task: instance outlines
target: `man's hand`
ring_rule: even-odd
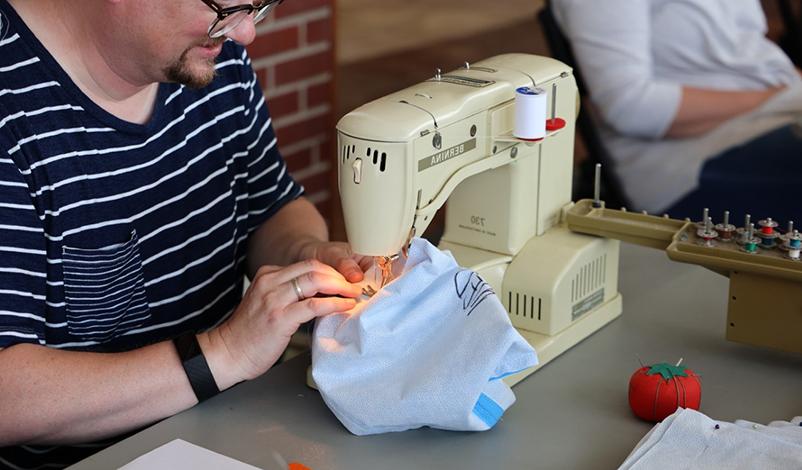
[[[219,388],[226,388],[240,381],[256,378],[268,370],[279,358],[300,325],[317,317],[348,311],[356,305],[355,298],[361,294],[361,290],[357,285],[349,283],[343,276],[331,267],[319,261],[312,259],[285,267],[264,266],[258,270],[242,301],[229,319],[217,328],[198,337]],[[293,279],[297,281],[298,293]]]
[[[314,259],[334,268],[345,277],[348,281],[353,283],[362,281],[364,277],[364,272],[369,269],[373,261],[372,257],[354,254],[348,244],[343,242],[327,242],[316,240],[310,240],[303,245],[299,252],[300,259]]]

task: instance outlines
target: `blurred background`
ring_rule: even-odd
[[[275,12],[273,18],[259,25],[257,39],[248,49],[268,101],[278,135],[280,148],[295,178],[305,185],[308,197],[315,203],[330,223],[333,239],[345,240],[337,191],[334,145],[336,123],[341,116],[366,102],[430,78],[438,67],[445,72],[461,66],[465,61],[474,62],[500,53],[517,52],[551,55],[537,14],[543,6],[544,0],[500,0],[493,2],[473,0],[287,0]],[[799,30],[801,5],[799,0],[762,0],[769,22],[769,37],[781,44],[793,58],[800,57],[800,51],[794,49],[802,34]],[[586,147],[578,135],[575,158],[577,169],[587,158]],[[442,213],[426,234],[436,240],[442,227]],[[575,183],[575,196],[580,198],[587,189]]]

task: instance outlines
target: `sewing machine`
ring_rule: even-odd
[[[454,70],[366,104],[345,115],[337,124],[339,187],[348,239],[355,253],[374,256],[394,256],[403,250],[413,236],[422,234],[437,211],[448,200],[445,231],[439,247],[450,251],[461,265],[475,270],[494,290],[509,313],[512,323],[537,351],[542,366],[622,313],[622,299],[617,289],[619,241],[570,232],[563,224],[563,210],[571,201],[575,122],[578,94],[571,68],[553,59],[525,54],[504,54]],[[534,85],[548,92],[548,113],[551,117],[545,138],[534,143],[513,137],[515,89]],[[511,386],[538,369],[533,368],[505,379]]]

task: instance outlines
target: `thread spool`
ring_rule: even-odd
[[[757,253],[758,249],[758,245],[761,241],[760,238],[754,236],[754,224],[750,223],[748,228],[746,228],[745,233],[744,244],[743,242],[742,250],[748,253],[753,254]]]
[[[749,213],[745,215],[744,225],[742,228],[738,228],[736,231],[738,235],[737,243],[743,246],[747,239],[747,235],[748,229],[751,223],[751,217]]]
[[[760,231],[755,234],[762,240],[761,247],[770,249],[776,246],[775,240],[781,236],[774,230],[778,225],[778,223],[770,218],[759,220]]]
[[[736,228],[735,226],[729,223],[729,211],[724,211],[724,218],[722,224],[717,224],[714,228],[719,234],[719,238],[721,241],[728,242],[732,241]]]
[[[703,227],[697,230],[697,235],[699,238],[699,244],[703,246],[710,247],[714,247],[715,245],[714,241],[719,235],[713,228],[711,219],[707,214],[707,209],[705,209],[705,218]]]
[[[526,87],[516,88],[514,108],[515,106],[515,119],[513,135],[517,138],[525,140],[539,140],[544,138],[546,134],[547,96],[546,92],[542,88]]]
[[[796,230],[794,230],[793,233],[788,234],[786,241],[787,255],[790,259],[795,260],[800,260],[800,248],[802,248],[802,235]]]

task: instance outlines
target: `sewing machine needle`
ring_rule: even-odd
[[[383,257],[377,257],[377,264],[380,270],[381,274],[381,279],[380,288],[382,288],[389,282],[392,275],[392,262],[390,257],[381,256]]]

